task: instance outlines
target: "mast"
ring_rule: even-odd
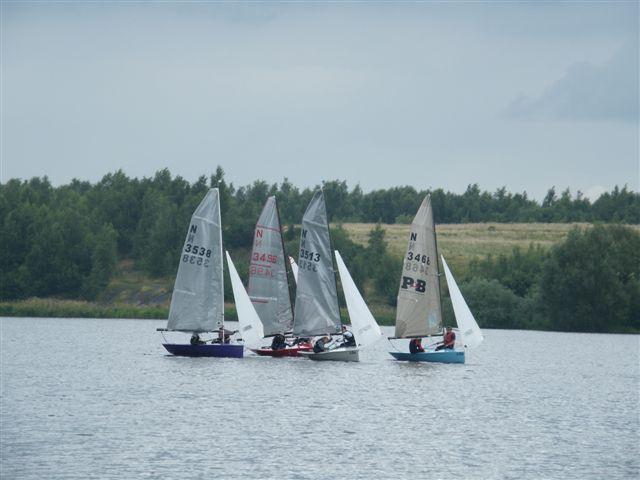
[[[223,269],[224,263],[223,258],[222,229],[220,203],[218,200],[217,205],[217,215],[219,226],[218,230],[219,246],[220,270],[221,282],[220,280],[221,288],[222,307],[221,310],[221,321],[220,321],[222,332],[222,343],[224,343],[224,335],[225,333],[224,324],[224,273]]]
[[[291,292],[291,286],[289,280],[289,273],[293,274],[291,271],[290,263],[287,255],[285,250],[285,246],[282,231],[282,224],[279,212],[279,208],[275,197],[274,200],[276,207],[276,212],[278,223],[280,227],[280,238],[282,249],[284,266],[285,270],[285,275],[287,286],[287,291],[289,299],[289,303],[292,314],[292,317],[294,314],[294,307]]]
[[[434,215],[433,224],[433,228],[435,248],[435,260],[436,274],[437,282],[436,282],[438,293],[439,303],[440,307],[441,315],[443,315],[441,290],[440,279],[441,275],[439,269],[439,258],[438,251],[437,242],[436,223]],[[441,320],[442,324],[444,322]],[[430,193],[429,196],[430,199]],[[444,330],[443,333],[444,336]]]
[[[340,311],[339,300],[337,294],[337,278],[336,271],[337,269],[334,255],[330,253],[333,274],[334,278],[334,282],[336,286],[336,293],[335,298],[337,310],[339,314],[340,324],[340,331],[342,331],[342,320]],[[326,219],[327,217],[327,228],[329,239],[329,244],[330,252],[334,252],[331,234],[330,229],[330,225],[326,208],[326,202],[324,202],[325,214]],[[324,199],[324,192],[321,186],[321,191]]]

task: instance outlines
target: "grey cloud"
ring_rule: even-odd
[[[593,121],[616,121],[637,123],[639,119],[639,101],[638,46],[636,42],[629,42],[617,51],[610,61],[601,66],[585,63],[576,63],[569,68],[564,76],[550,86],[538,98],[522,95],[511,102],[506,111],[507,116],[525,119],[545,119],[552,118],[564,120]]]

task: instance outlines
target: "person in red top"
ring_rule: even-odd
[[[454,349],[455,340],[456,336],[451,327],[447,327],[446,332],[444,336],[443,342],[441,342],[441,344],[436,347],[436,351],[444,349]]]
[[[423,348],[421,343],[422,339],[420,338],[415,338],[410,341],[409,346],[410,353],[412,354],[424,352],[424,348]]]

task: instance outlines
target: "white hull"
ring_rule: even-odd
[[[359,362],[359,353],[357,348],[339,348],[318,353],[310,352],[299,352],[299,355],[306,357],[312,360],[321,361],[334,361],[355,362]]]

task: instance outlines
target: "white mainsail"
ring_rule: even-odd
[[[314,195],[306,210],[302,220],[299,257],[293,334],[297,336],[310,336],[335,333],[341,333],[341,321],[337,295],[333,262],[330,244],[330,236],[324,198],[322,190],[318,190]]]
[[[167,329],[192,332],[213,331],[223,327],[224,317],[223,265],[220,211],[218,188],[214,188],[209,190],[193,214],[181,254],[171,302]]]
[[[339,252],[336,250],[335,255],[348,311],[352,326],[352,331],[359,346],[365,346],[373,344],[382,337],[382,332],[366,304],[352,278]]]
[[[245,345],[250,348],[255,348],[259,347],[264,337],[263,326],[261,320],[256,311],[248,294],[245,289],[229,254],[227,250],[226,255],[234,297],[235,304],[238,317],[239,327],[240,332]]]
[[[459,331],[462,337],[462,342],[465,347],[473,348],[478,346],[483,340],[483,336],[479,327],[460,291],[454,278],[443,256],[441,256],[442,262],[444,269],[450,296],[452,303],[455,316]]]
[[[293,322],[293,315],[288,283],[286,265],[287,260],[285,256],[279,216],[275,197],[271,196],[267,200],[255,228],[252,254],[250,262],[248,292],[252,302],[264,326],[264,334],[268,336],[276,334],[283,334],[291,330]]]
[[[416,337],[422,337],[438,333],[442,330],[442,315],[434,222],[430,196],[426,195],[412,223],[407,250],[404,260],[403,270],[399,289],[397,306],[395,336],[399,338]]]

